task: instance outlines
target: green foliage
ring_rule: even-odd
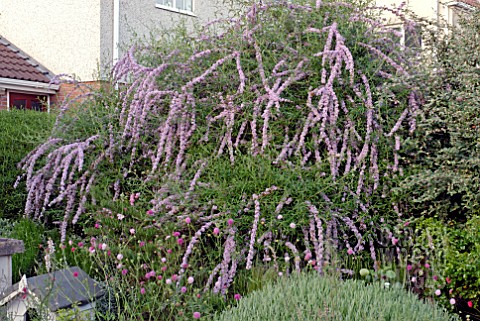
[[[50,132],[55,118],[52,114],[36,112],[37,111],[21,111],[14,110],[10,111],[0,111],[0,217],[9,218],[18,218],[22,213],[26,196],[25,189],[21,184],[18,189],[14,189],[13,186],[20,172],[16,166],[27,154],[46,139]]]
[[[270,284],[258,291],[240,300],[236,307],[216,316],[215,321],[229,321],[274,320],[278,321],[303,320],[347,320],[352,321],[359,320],[399,320],[426,320],[458,320],[433,304],[419,301],[416,296],[401,289],[396,288],[386,289],[377,284],[366,284],[360,281],[343,281],[330,277],[323,277],[316,274],[304,274],[300,276],[294,275],[289,278],[280,280],[275,284]]]
[[[25,274],[28,276],[34,275],[36,263],[39,259],[40,250],[39,247],[45,240],[43,239],[44,231],[43,226],[29,219],[21,219],[17,221],[8,220],[4,219],[0,219],[0,236],[4,238],[10,238],[24,241],[25,251],[22,253],[14,254],[12,258],[12,278],[14,283],[20,280],[21,276]]]
[[[480,25],[480,14],[478,10],[466,16],[459,28],[450,27],[449,33],[443,37],[436,37],[432,45],[436,54],[432,62],[430,79],[425,82],[426,102],[420,113],[419,130],[409,143],[410,153],[404,155],[404,159],[410,166],[409,171],[414,175],[408,175],[398,193],[408,198],[409,210],[414,214],[422,214],[429,217],[433,216],[443,219],[450,219],[457,222],[465,222],[468,216],[480,212],[480,161],[478,157],[480,150],[480,115],[478,111],[480,104],[480,39],[479,35]]]

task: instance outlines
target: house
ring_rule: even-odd
[[[13,321],[27,321],[35,315],[49,321],[81,319],[86,320],[94,320],[94,311],[96,300],[105,294],[99,284],[92,279],[82,270],[78,267],[72,267],[33,277],[23,276],[20,282],[11,285],[11,256],[16,253],[24,252],[24,246],[22,241],[7,239],[0,239],[0,274],[2,282],[0,284],[0,307],[7,307],[3,311],[6,315],[0,315],[2,321],[5,317]]]
[[[451,25],[458,25],[459,19],[462,14],[470,12],[474,10],[480,9],[480,0],[456,0],[458,1],[447,0],[376,0],[377,6],[398,7],[403,3],[405,4],[405,8],[409,10],[419,17],[435,21],[440,23],[445,22]],[[385,18],[387,19],[387,23],[394,28],[402,32],[403,36],[401,40],[406,46],[416,46],[421,45],[421,40],[416,36],[411,37],[416,33],[409,34],[409,30],[406,30],[398,17],[393,14],[387,14]]]
[[[58,85],[48,85],[53,77],[52,73],[18,48],[0,35],[0,110],[12,108],[20,109],[49,110],[51,104],[59,88]]]
[[[0,9],[0,34],[14,43],[55,74],[69,74],[88,84],[107,76],[107,71],[124,51],[125,47],[137,38],[149,37],[151,31],[161,26],[167,27],[184,21],[191,31],[197,23],[205,22],[214,18],[216,14],[225,8],[223,0],[108,0],[86,1],[58,0],[1,0]]]

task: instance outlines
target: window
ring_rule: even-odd
[[[193,0],[156,0],[156,7],[159,8],[177,12],[193,15]]]
[[[412,26],[397,25],[390,27],[397,32],[398,37],[400,44],[406,46],[404,47],[412,49],[417,48],[422,48],[422,37],[421,33],[422,33],[421,27],[417,26]]]
[[[10,92],[9,94],[10,108],[13,109],[25,110],[26,109],[40,111],[45,111],[47,106],[48,100],[47,96],[31,94],[16,93]]]

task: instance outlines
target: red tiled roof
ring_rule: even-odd
[[[47,70],[41,66],[30,57],[18,49],[4,38],[0,37],[0,78],[7,78],[21,80],[49,83],[52,77],[48,70]]]
[[[459,2],[462,2],[471,6],[477,7],[480,8],[480,1],[476,0],[459,0]]]

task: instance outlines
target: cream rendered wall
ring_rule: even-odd
[[[376,4],[380,6],[397,7],[403,2],[407,2],[407,8],[412,11],[417,15],[424,18],[437,19],[437,12],[438,8],[439,0],[376,0]],[[386,17],[391,24],[397,23],[401,22],[392,14],[387,14]]]
[[[100,3],[105,0],[0,0],[0,34],[56,74],[68,73],[74,74],[83,81],[94,80],[100,57],[101,45],[100,36],[102,24],[100,20],[101,10]]]
[[[134,39],[149,39],[151,32],[157,28],[157,32],[163,26],[169,26],[184,21],[191,32],[195,23],[204,23],[209,21],[220,15],[226,18],[227,11],[227,7],[222,0],[193,0],[193,12],[194,16],[187,15],[155,7],[156,0],[138,0],[134,1],[128,0],[120,0],[120,43],[122,48],[128,47]]]

